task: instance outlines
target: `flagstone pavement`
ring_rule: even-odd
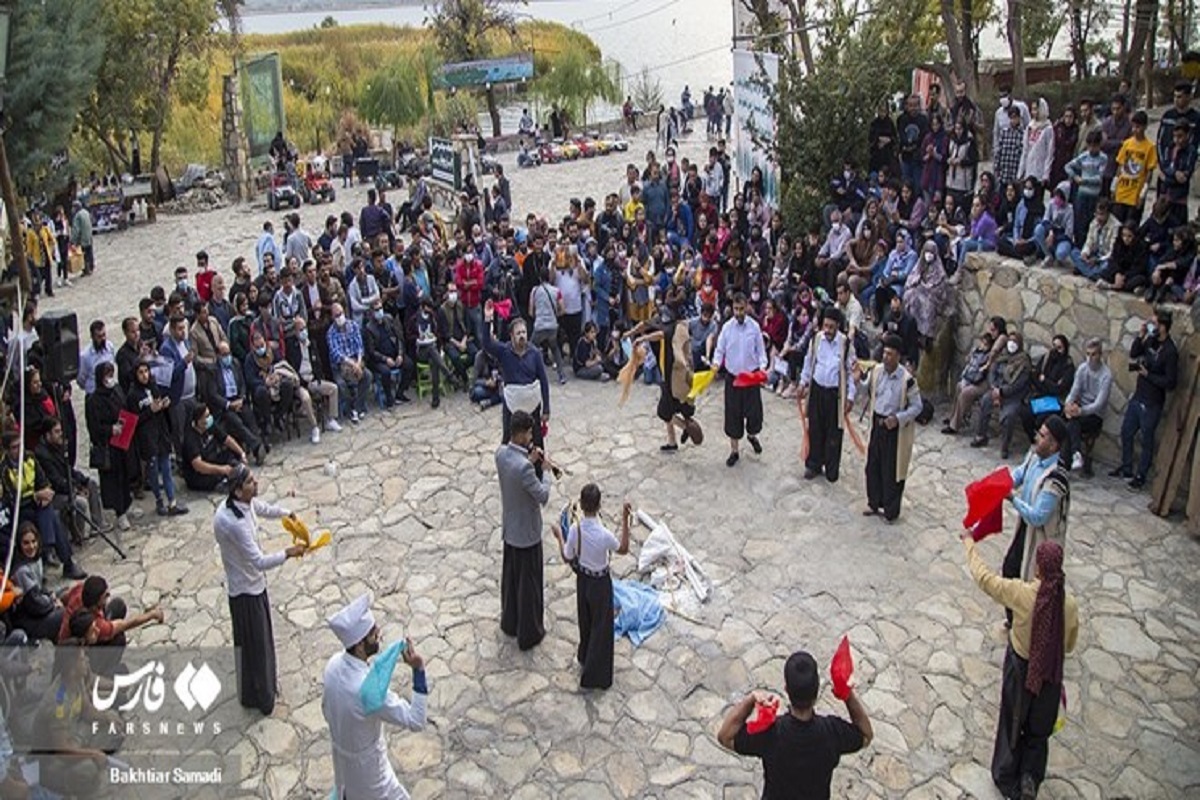
[[[500,506],[491,456],[499,440],[499,410],[482,413],[455,394],[434,411],[421,401],[394,412],[372,411],[365,421],[312,446],[306,440],[277,447],[262,468],[260,493],[334,533],[334,546],[270,574],[282,698],[271,719],[239,713],[243,782],[220,792],[225,797],[324,798],[332,785],[330,745],[320,708],[322,666],[339,647],[323,619],[360,592],[370,590],[387,639],[409,634],[429,662],[430,725],[423,733],[391,732],[391,760],[414,798],[755,798],[762,788],[760,767],[721,750],[714,733],[729,704],[753,687],[780,690],[786,655],[804,647],[826,665],[843,633],[853,642],[859,691],[874,723],[875,741],[861,753],[844,758],[833,783],[835,798],[995,798],[988,774],[1003,658],[1002,611],[970,582],[956,535],[963,508],[962,486],[996,466],[994,451],[977,452],[928,428],[920,429],[901,522],[891,526],[862,517],[862,458],[847,445],[841,482],[802,481],[796,405],[767,396],[763,454],[726,469],[719,392],[702,399],[698,413],[709,440],[669,456],[658,452],[662,429],[653,415],[657,389],[639,385],[623,408],[616,387],[574,381],[554,389],[549,452],[573,472],[551,491],[555,509],[589,480],[601,485],[610,521],[624,499],[666,521],[715,583],[712,599],[697,611],[675,615],[639,649],[619,641],[613,689],[583,694],[573,658],[577,637],[572,573],[547,546],[547,639],[529,654],[499,632]],[[1106,478],[1074,481],[1065,567],[1068,588],[1081,603],[1079,648],[1066,659],[1067,724],[1052,740],[1045,798],[1200,797],[1200,583],[1200,545],[1178,524],[1148,514],[1145,498]],[[134,642],[218,646],[231,643],[229,615],[211,524],[216,499],[192,495],[189,516],[162,522],[149,511],[124,538],[132,558],[117,564],[105,548],[90,544],[82,559],[136,609],[161,602],[168,623],[136,631]],[[205,245],[220,265],[249,250],[265,213],[240,207],[188,220],[174,219],[99,241],[100,273],[43,308],[76,306],[84,329],[93,314],[109,319],[111,339],[135,296]],[[984,542],[983,556],[998,569],[1008,534]],[[276,523],[264,523],[265,547],[284,547],[287,539]],[[821,713],[844,711],[825,685],[818,704]],[[636,542],[631,555],[613,561],[618,577],[635,569]]]

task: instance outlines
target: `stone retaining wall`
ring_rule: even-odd
[[[1142,324],[1152,311],[1151,306],[1132,294],[1097,290],[1092,283],[1061,270],[1025,267],[1021,262],[989,253],[971,253],[959,275],[958,310],[955,356],[948,380],[956,381],[969,350],[990,316],[1001,316],[1022,333],[1036,364],[1057,332],[1066,335],[1071,343],[1071,355],[1077,365],[1084,356],[1084,343],[1094,336],[1104,341],[1108,363],[1115,376],[1102,438],[1097,443],[1095,454],[1099,461],[1117,463],[1120,451],[1119,434],[1127,399],[1134,392],[1136,375],[1128,370],[1130,347]],[[1180,305],[1170,305],[1174,314],[1171,334],[1180,350],[1181,370],[1185,359],[1200,357],[1200,336],[1197,321],[1199,309],[1190,310]],[[1171,403],[1183,401],[1188,388],[1181,384],[1173,394]],[[1024,444],[1023,434],[1018,432],[1015,443],[1018,450]]]

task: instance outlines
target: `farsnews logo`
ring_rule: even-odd
[[[164,704],[166,684],[164,677],[165,669],[163,662],[156,660],[150,662],[135,672],[113,676],[111,690],[104,695],[101,690],[101,680],[98,676],[93,681],[92,702],[97,710],[106,711],[116,706],[119,711],[132,711],[140,706],[150,713],[158,712]],[[198,708],[202,711],[207,711],[219,696],[222,688],[220,680],[205,661],[197,669],[190,660],[176,678],[172,687],[177,698],[189,712]],[[121,704],[117,705],[124,690],[133,690]]]

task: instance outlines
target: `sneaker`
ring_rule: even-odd
[[[133,506],[127,511],[128,515],[134,519],[139,519],[143,518],[145,512],[139,507]]]
[[[67,288],[72,288],[74,284],[69,278],[64,278],[62,285]]]
[[[350,420],[352,424],[357,424],[360,418],[359,413],[355,410],[350,410]]]
[[[336,419],[331,418],[326,420],[325,425],[325,430],[328,432],[342,432],[342,427]]]
[[[1082,454],[1077,452],[1073,456],[1071,466],[1071,471],[1078,471],[1082,469],[1083,465],[1083,459]]]
[[[156,514],[161,517],[164,517],[168,515],[168,508],[161,500],[156,502],[155,507]]]
[[[168,516],[179,516],[189,514],[189,508],[183,504],[173,503],[168,506]]]
[[[311,443],[315,445],[320,443],[320,426],[314,426],[311,431],[310,438]]]
[[[567,378],[565,374],[560,374],[559,377],[559,384],[564,386],[567,382]]]
[[[117,527],[122,531],[129,531],[132,526],[127,515],[123,514],[117,517]]]
[[[65,565],[62,572],[64,579],[71,580],[82,580],[87,578],[88,574],[80,567],[72,561]]]
[[[55,280],[55,284],[54,285],[59,288],[62,288],[64,284],[63,285],[63,280],[60,278]]]

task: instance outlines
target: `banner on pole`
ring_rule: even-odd
[[[735,167],[742,185],[750,179],[752,171],[756,166],[762,173],[766,200],[772,207],[779,208],[779,169],[769,152],[773,149],[776,132],[776,120],[771,104],[778,83],[779,59],[778,55],[734,49],[734,77],[735,119],[737,132],[735,154]]]
[[[271,142],[278,132],[286,132],[286,120],[284,108],[280,56],[276,53],[268,53],[251,57],[240,64],[240,72],[243,108],[243,121],[251,158],[257,158],[269,154]]]

